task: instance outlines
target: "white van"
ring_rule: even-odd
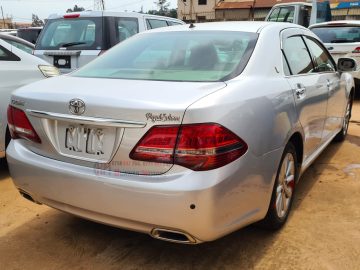
[[[62,73],[68,73],[86,64],[108,49],[137,33],[151,29],[181,24],[185,24],[183,21],[172,18],[132,12],[85,11],[78,13],[69,13],[62,15],[51,15],[39,37],[36,44],[34,55],[39,57],[59,68]]]

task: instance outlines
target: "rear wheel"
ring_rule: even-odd
[[[295,148],[293,144],[289,142],[286,146],[277,172],[277,176],[274,185],[270,205],[267,214],[265,218],[261,223],[262,226],[271,229],[278,229],[284,225],[286,221],[290,211],[293,199],[295,188],[296,181],[298,176],[298,168],[297,157]]]
[[[344,117],[341,131],[335,136],[334,141],[339,142],[341,142],[345,140],[348,130],[350,120],[351,116],[352,104],[352,96],[350,95],[346,108],[345,115]]]

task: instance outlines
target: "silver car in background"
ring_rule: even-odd
[[[62,73],[68,73],[86,64],[115,45],[140,32],[157,28],[162,27],[185,24],[183,21],[173,18],[133,12],[90,11],[61,14],[54,14],[50,16],[36,43],[34,55],[50,63],[59,68]]]
[[[216,239],[257,221],[272,229],[280,228],[288,217],[297,181],[304,171],[334,138],[340,141],[345,138],[351,113],[354,84],[352,76],[345,72],[357,68],[353,59],[343,58],[336,64],[326,49],[312,32],[300,26],[284,23],[252,22],[223,22],[185,25],[159,29],[141,33],[121,43],[102,56],[72,74],[32,84],[14,92],[8,114],[13,139],[7,150],[8,161],[12,178],[20,193],[26,198],[81,217],[99,222],[146,233],[158,239],[182,243],[199,243]]]

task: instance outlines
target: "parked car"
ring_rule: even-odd
[[[6,112],[7,114],[7,107],[10,101],[10,94],[16,89],[29,83],[59,74],[58,70],[44,61],[10,44],[3,39],[4,38],[0,33],[0,158],[4,158],[6,147],[10,140],[10,135],[8,129]]]
[[[330,52],[335,60],[344,57],[350,57],[355,59],[357,63],[360,63],[360,22],[355,20],[351,21],[335,21],[316,24],[310,26],[309,29],[315,33],[322,41]],[[356,92],[357,96],[360,96],[360,71],[356,69],[352,74],[354,78],[356,87]]]
[[[354,83],[351,75],[345,72],[356,68],[355,60],[340,58],[337,64],[316,36],[309,30],[300,26],[284,23],[246,22],[224,22],[186,25],[158,29],[142,33],[118,45],[102,56],[69,75],[42,81],[22,88],[14,93],[8,115],[13,139],[7,150],[10,173],[16,186],[24,197],[90,220],[147,233],[159,239],[182,243],[197,243],[213,240],[259,220],[270,228],[280,228],[287,220],[298,178],[333,139],[343,140],[346,135],[351,112]]]
[[[42,33],[39,37],[34,54],[52,64],[60,69],[62,73],[67,73],[81,67],[118,43],[123,41],[139,32],[160,27],[182,24],[185,22],[172,18],[139,13],[87,11],[78,13],[68,13],[64,15],[51,15]]]
[[[43,28],[44,27],[28,27],[24,28],[19,28],[17,31],[17,36],[30,42],[33,44],[36,44],[36,42]]]
[[[33,44],[25,40],[18,37],[6,34],[1,34],[0,32],[0,38],[13,46],[27,53],[32,54],[35,47]]]

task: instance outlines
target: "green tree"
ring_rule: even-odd
[[[156,15],[160,15],[164,16],[168,13],[170,4],[168,1],[169,0],[159,0],[156,2],[153,3],[156,4],[159,9],[158,12],[158,14]]]
[[[66,10],[66,13],[77,12],[85,11],[85,8],[77,6],[76,4],[73,9],[70,8]]]
[[[32,24],[30,24],[34,27],[44,26],[44,22],[40,19],[39,19],[38,15],[34,14],[32,14]]]

